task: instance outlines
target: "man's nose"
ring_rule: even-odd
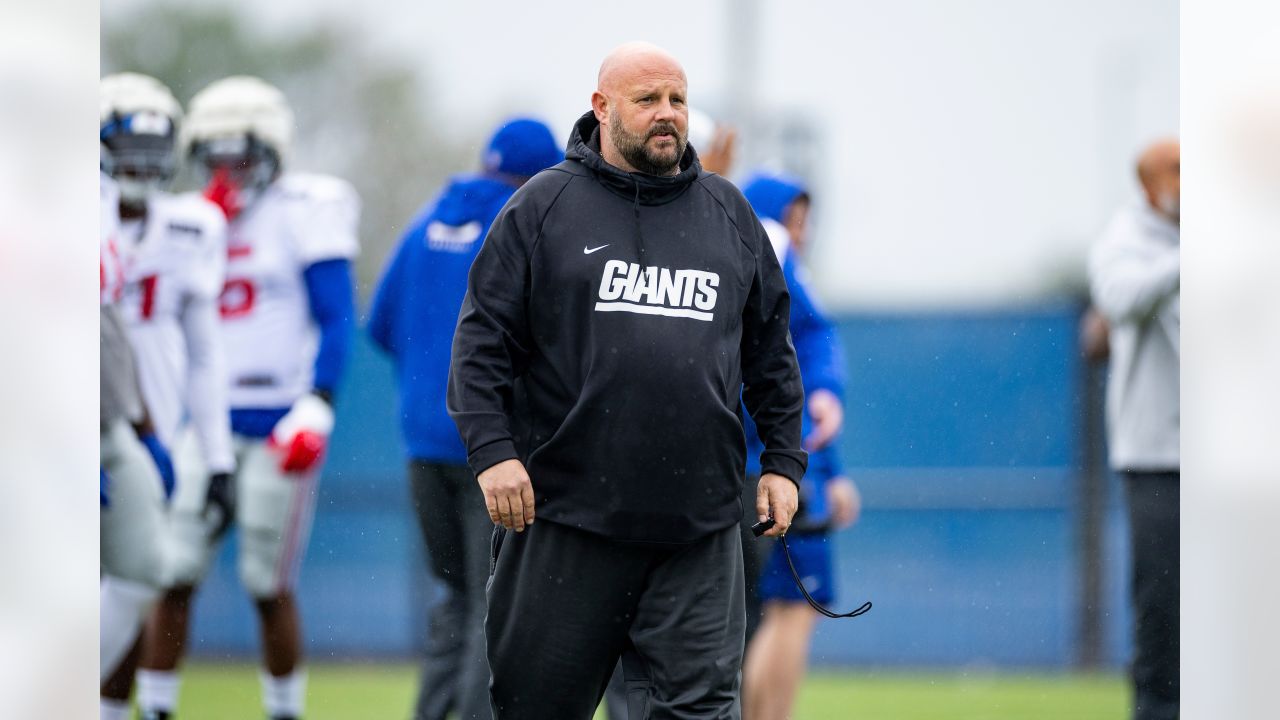
[[[659,102],[655,111],[654,119],[657,121],[674,121],[675,113],[674,107],[669,98],[664,98]]]

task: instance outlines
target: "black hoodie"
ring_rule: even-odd
[[[682,156],[679,175],[665,177],[623,172],[601,158],[598,120],[589,111],[575,124],[564,162],[535,176],[510,199],[493,224],[473,265],[453,344],[447,408],[458,427],[476,474],[506,459],[520,458],[532,479],[538,521],[553,521],[623,541],[685,543],[739,522],[745,455],[740,396],[757,424],[764,446],[762,469],[800,482],[808,459],[800,446],[803,393],[796,357],[788,335],[789,297],[783,275],[763,228],[739,190],[720,176],[702,171],[692,146]]]

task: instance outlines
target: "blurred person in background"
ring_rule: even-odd
[[[489,227],[510,196],[534,174],[563,160],[563,154],[548,127],[539,121],[521,118],[508,121],[494,132],[482,157],[480,174],[456,176],[417,216],[406,231],[377,285],[367,329],[374,342],[393,359],[398,377],[401,426],[408,452],[408,470],[413,502],[434,577],[444,589],[444,595],[430,611],[427,649],[414,719],[442,720],[452,711],[465,720],[491,717],[488,692],[489,670],[484,641],[485,593],[493,528],[482,493],[467,463],[467,454],[445,405],[452,339],[467,285],[467,274]]]
[[[834,327],[815,303],[800,256],[807,243],[810,196],[800,179],[773,173],[756,173],[743,184],[743,191],[766,231],[781,264],[791,297],[791,333],[797,356],[801,361],[806,400],[805,418],[805,449],[812,453],[825,450],[842,429],[845,361]],[[747,571],[747,638],[749,644],[762,619],[763,607],[758,594],[758,582],[770,546],[762,542],[747,542],[753,520],[749,511],[743,518],[743,535],[748,551],[745,556]],[[844,479],[831,487],[838,505],[844,505],[851,489],[857,494],[851,482]],[[748,447],[756,447],[758,439],[749,420],[746,424]],[[750,478],[759,472],[753,461],[755,454],[749,451],[747,470]]]
[[[116,305],[127,328],[143,396],[158,441],[164,448],[174,448],[188,426],[198,438],[204,467],[225,481],[234,468],[228,414],[225,369],[218,329],[218,297],[224,278],[226,221],[218,207],[196,194],[172,194],[162,191],[176,168],[175,148],[181,110],[168,88],[152,77],[123,72],[101,80],[101,140],[103,161],[120,190],[116,248],[124,284],[122,297]],[[133,652],[103,688],[103,716],[124,716],[137,658]],[[157,534],[148,540],[160,545],[161,535]],[[116,623],[114,617],[107,617],[103,627]],[[173,492],[172,481],[166,487],[166,498]]]
[[[855,484],[844,474],[834,441],[843,426],[844,356],[834,327],[815,301],[801,260],[808,241],[811,196],[799,179],[780,174],[756,173],[743,184],[743,191],[772,240],[792,297],[790,325],[806,393],[805,446],[810,453],[810,465],[800,489],[800,508],[788,536],[791,559],[810,596],[824,606],[834,602],[835,581],[830,532],[850,526],[860,513],[861,499]],[[780,720],[789,717],[806,668],[809,645],[818,616],[795,584],[781,543],[757,544],[748,544],[745,565],[757,567],[756,576],[748,575],[748,608],[757,612],[754,632],[748,632],[743,674],[742,706],[744,720]],[[753,427],[747,431],[749,449],[760,446]],[[744,517],[745,539],[754,519]]]
[[[221,208],[228,221],[226,281],[219,298],[220,330],[227,352],[230,418],[237,472],[229,478],[209,471],[198,456],[182,457],[180,482],[171,513],[171,540],[175,564],[175,584],[161,602],[148,629],[139,676],[139,702],[144,718],[171,718],[178,701],[178,666],[186,649],[191,595],[207,573],[230,515],[239,531],[239,576],[259,615],[263,648],[262,693],[267,715],[274,720],[301,718],[305,694],[301,629],[294,589],[307,540],[325,448],[334,423],[333,401],[348,349],[353,316],[352,262],[357,252],[358,197],[348,182],[329,176],[285,173],[294,124],[292,112],[279,90],[256,77],[238,76],[217,81],[193,97],[183,131],[183,150],[206,180],[204,196]]]
[[[1144,193],[1141,200],[1120,210],[1092,249],[1089,260],[1092,301],[1110,325],[1110,368],[1107,392],[1109,458],[1112,468],[1123,477],[1126,488],[1132,548],[1132,597],[1135,608],[1135,652],[1132,667],[1135,720],[1177,718],[1179,711],[1179,658],[1180,314],[1180,149],[1177,140],[1166,140],[1148,147],[1140,156],[1136,170]]]
[[[138,379],[135,358],[117,305],[124,293],[124,275],[117,252],[119,192],[114,180],[104,175],[101,180],[100,255],[100,677],[104,692],[107,683],[139,636],[145,617],[167,583],[168,566],[162,542],[166,485],[161,467],[172,477],[171,464],[154,438]],[[128,704],[103,697],[99,708],[104,719],[125,717]]]

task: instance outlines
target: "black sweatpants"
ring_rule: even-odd
[[[1180,645],[1179,640],[1179,541],[1179,493],[1180,472],[1123,472],[1128,502],[1132,551],[1132,595],[1135,612],[1135,655],[1132,668],[1135,720],[1170,720],[1178,717]]]
[[[495,720],[590,720],[620,657],[625,677],[630,720],[739,719],[738,689],[743,649],[743,577],[740,532],[736,525],[682,546],[657,546],[623,543],[540,519],[523,533],[496,529],[494,535],[494,570],[489,582],[486,632],[492,676],[491,698]]]
[[[750,528],[759,520],[755,505],[760,475],[749,475],[743,487],[743,503],[744,513],[740,525],[742,541],[745,587],[745,619],[744,648],[748,647],[763,617],[763,608],[758,589],[764,561],[772,547],[773,538],[757,538]],[[619,666],[608,684],[605,699],[608,720],[635,720],[628,715],[623,667]]]
[[[427,651],[413,720],[443,720],[453,709],[461,720],[490,719],[488,690],[489,674],[483,631],[485,611],[485,585],[488,577],[490,542],[493,525],[488,515],[483,496],[471,470],[465,465],[444,464],[415,460],[410,462],[409,473],[413,502],[434,577],[443,585],[444,595],[429,613]]]

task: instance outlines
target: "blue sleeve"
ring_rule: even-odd
[[[819,486],[825,486],[826,481],[844,474],[836,443],[832,443],[821,450],[811,453],[811,471],[807,477],[813,477]]]
[[[333,394],[341,376],[349,345],[354,313],[353,287],[350,261],[343,259],[331,259],[314,263],[305,269],[304,276],[311,313],[320,328],[320,341],[315,361],[313,387]]]
[[[419,229],[415,223],[403,236],[375,291],[370,311],[367,330],[372,340],[384,351],[394,356],[398,351],[395,332],[395,321],[397,309],[402,305],[402,290],[404,282],[404,269],[406,262],[408,238]]]
[[[844,358],[834,326],[816,306],[806,284],[796,274],[794,261],[785,262],[784,271],[791,295],[790,327],[792,338],[801,367],[801,373],[806,392],[818,389],[827,389],[843,400],[844,394]]]

